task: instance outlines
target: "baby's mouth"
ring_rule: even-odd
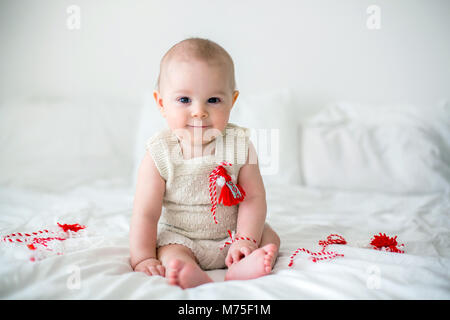
[[[187,125],[188,127],[195,128],[208,128],[212,126],[208,125]]]

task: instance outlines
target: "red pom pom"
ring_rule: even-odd
[[[63,224],[57,223],[59,227],[61,227],[65,233],[66,232],[68,231],[68,230],[76,232],[82,229],[86,228],[86,227],[79,224],[71,224],[73,225],[67,224]]]
[[[384,250],[392,252],[402,253],[405,252],[397,248],[397,246],[403,246],[403,243],[402,245],[398,245],[397,240],[397,236],[393,237],[386,236],[386,234],[379,233],[379,235],[375,235],[372,239],[370,244],[372,245],[374,249],[380,250]]]

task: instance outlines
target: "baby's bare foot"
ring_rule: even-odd
[[[243,259],[238,262],[233,264],[229,267],[226,275],[224,280],[244,280],[258,278],[265,275],[269,274],[271,271],[276,259],[277,247],[273,244],[269,244],[255,250],[249,255]]]
[[[170,285],[177,285],[184,289],[189,288],[195,287],[205,283],[214,282],[200,267],[195,264],[187,263],[177,259],[174,260],[169,263],[169,272],[166,274]]]

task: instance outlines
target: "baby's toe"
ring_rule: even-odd
[[[264,260],[264,269],[266,273],[270,273],[272,270],[272,263],[273,259],[270,259],[272,258],[266,256]]]
[[[275,254],[277,250],[277,248],[275,244],[268,244],[263,247],[263,248],[267,255],[268,254],[275,255]]]
[[[178,274],[174,275],[176,274],[169,274],[167,277],[168,281],[170,285],[175,285],[179,286],[179,279]]]
[[[175,259],[171,261],[170,260],[169,267],[172,270],[180,271],[183,265],[183,263],[182,261],[178,259]]]
[[[276,257],[277,247],[273,244],[269,244],[263,247],[265,252],[264,263],[264,269],[266,273],[270,273],[272,270],[273,265]]]
[[[179,285],[179,275],[184,263],[181,260],[175,259],[169,263],[169,269],[168,267],[167,277],[170,285]]]

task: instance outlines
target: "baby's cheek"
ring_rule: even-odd
[[[186,125],[186,120],[183,114],[181,113],[174,113],[171,115],[171,119],[170,119],[173,125],[177,128],[184,128]]]

